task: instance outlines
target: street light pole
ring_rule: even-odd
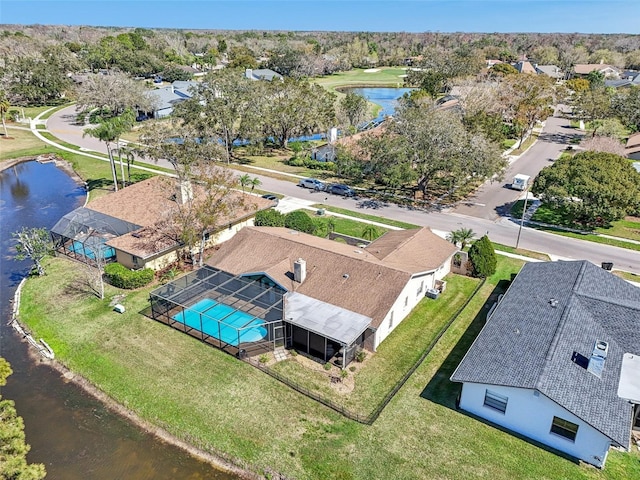
[[[525,197],[519,228],[516,242],[515,249],[518,249],[521,233],[523,226],[525,213],[527,208],[528,192],[528,184],[525,190]]]

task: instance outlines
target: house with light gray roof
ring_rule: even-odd
[[[640,436],[640,289],[587,261],[527,263],[489,317],[486,324],[451,377],[452,381],[462,383],[459,408],[583,461],[603,468],[610,446],[630,449],[632,432]]]

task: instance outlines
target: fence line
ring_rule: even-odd
[[[250,358],[246,358],[245,361],[284,384],[302,394],[322,404],[348,418],[357,422],[368,425],[372,425],[386,407],[426,358],[453,323],[476,295],[486,282],[486,277],[476,287],[470,297],[458,308],[417,360],[412,366],[395,385],[372,412],[367,415],[363,415],[345,408],[345,406],[337,403],[315,392],[280,374]]]

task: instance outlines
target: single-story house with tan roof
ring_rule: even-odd
[[[107,261],[116,261],[131,269],[148,268],[159,270],[176,261],[183,246],[179,240],[179,225],[172,229],[167,227],[173,212],[178,208],[180,202],[185,202],[188,195],[195,195],[195,202],[202,193],[200,186],[191,187],[187,185],[176,186],[176,179],[156,176],[91,201],[86,207],[81,207],[64,216],[51,230],[56,251],[83,261],[95,259],[96,251],[100,251]],[[273,206],[272,201],[256,196],[233,191],[229,203],[233,205],[230,212],[219,219],[218,227],[205,235],[205,249],[230,238],[244,226],[253,225],[255,213]]]
[[[597,71],[603,73],[606,78],[619,78],[620,72],[616,67],[601,63],[599,64],[578,64],[574,65],[574,72],[575,76],[580,77],[585,77],[593,71]]]
[[[270,227],[247,227],[221,246],[207,261],[197,280],[184,282],[179,279],[151,293],[152,312],[155,319],[195,335],[202,340],[238,354],[242,351],[251,351],[256,342],[267,348],[286,346],[324,361],[331,361],[345,367],[353,358],[359,347],[374,351],[425,296],[426,292],[443,286],[442,278],[450,271],[452,258],[458,249],[426,228],[388,232],[362,249],[284,228]],[[234,325],[210,312],[222,310],[227,319],[251,315],[250,319]],[[249,335],[252,341],[243,341],[243,335]]]

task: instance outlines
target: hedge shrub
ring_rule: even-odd
[[[289,213],[285,215],[284,223],[285,227],[289,228],[306,233],[312,234],[315,230],[315,224],[312,218],[305,212],[301,210],[296,210]]]
[[[133,289],[145,286],[152,282],[154,278],[154,270],[147,268],[139,270],[131,270],[118,263],[110,263],[105,266],[105,272],[111,284],[116,287],[126,289]]]
[[[268,210],[263,210],[256,213],[254,223],[255,226],[262,226],[281,227],[285,227],[285,215],[274,209],[266,209]]]
[[[496,272],[497,264],[497,259],[493,245],[486,235],[474,242],[469,251],[469,259],[473,267],[473,275],[477,277],[488,277],[492,275]]]

